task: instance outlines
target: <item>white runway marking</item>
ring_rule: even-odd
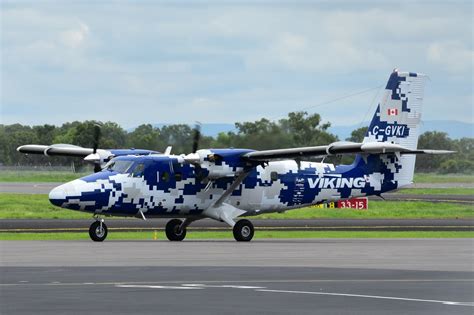
[[[196,289],[199,290],[204,288],[200,287],[196,287],[176,286],[172,286],[144,285],[116,285],[116,287],[127,288],[144,288],[157,289],[161,289],[186,290],[192,290]]]
[[[344,296],[349,297],[368,298],[379,299],[398,300],[409,301],[422,302],[439,303],[447,305],[472,306],[474,306],[474,302],[456,302],[452,301],[432,300],[423,299],[407,298],[384,296],[365,295],[355,294],[334,293],[324,292],[302,291],[279,290],[263,289],[258,289],[255,291],[264,292],[280,293],[301,294],[323,295],[336,296]]]
[[[438,300],[407,298],[387,296],[367,295],[358,294],[340,293],[323,292],[305,291],[283,290],[266,289],[265,287],[234,285],[211,285],[199,283],[190,283],[186,284],[182,284],[179,286],[147,285],[126,285],[124,284],[116,285],[116,287],[127,288],[138,288],[161,289],[198,289],[223,288],[250,289],[259,292],[281,293],[296,294],[324,295],[327,296],[339,296],[350,297],[365,298],[378,299],[393,300],[410,301],[417,302],[438,303],[446,305],[459,306],[474,306],[474,302],[462,302]]]
[[[228,288],[247,289],[265,289],[266,287],[251,286],[233,285],[211,285],[201,284],[195,283],[197,284],[182,284],[182,286],[191,287],[213,288]]]

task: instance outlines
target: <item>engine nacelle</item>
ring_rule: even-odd
[[[184,162],[196,165],[208,172],[207,178],[214,179],[225,177],[234,177],[244,172],[245,168],[252,165],[248,161],[244,161],[241,157],[242,155],[252,151],[253,150],[235,149],[213,149],[209,150],[200,150],[182,157]]]

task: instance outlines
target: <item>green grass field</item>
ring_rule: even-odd
[[[404,194],[428,195],[473,195],[474,193],[474,188],[409,188],[407,189],[401,189],[397,191],[397,193]]]
[[[376,201],[369,201],[369,210],[329,209],[331,208],[305,208],[288,211],[284,213],[279,213],[265,214],[253,217],[256,219],[305,219],[328,218],[442,218],[470,218],[474,217],[474,205],[446,203],[414,202]],[[50,204],[47,195],[31,195],[0,193],[0,219],[91,219],[91,214],[58,208]]]
[[[467,175],[465,174],[446,174],[426,173],[415,173],[414,178],[414,183],[474,183],[474,174]]]
[[[274,213],[257,216],[256,218],[267,219],[306,219],[329,218],[351,218],[355,219],[374,218],[470,218],[474,217],[474,206],[472,205],[445,203],[417,202],[375,201],[369,201],[369,210],[317,208],[305,208],[288,211],[284,213]]]
[[[47,195],[20,194],[0,193],[0,219],[78,219],[91,218],[90,214],[74,211],[72,211],[56,207],[50,203]]]
[[[323,239],[340,238],[474,238],[474,232],[469,231],[465,232],[435,231],[402,232],[368,231],[291,231],[260,231],[256,230],[254,240],[273,238],[283,239],[300,238],[319,238]],[[4,232],[0,234],[0,240],[90,240],[87,232],[59,233],[16,233]],[[167,240],[164,232],[160,231],[157,232],[151,231],[145,232],[109,232],[106,242],[110,240]],[[230,231],[204,232],[191,231],[187,233],[186,240],[226,239],[233,240],[232,232]]]

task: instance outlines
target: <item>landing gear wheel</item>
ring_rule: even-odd
[[[253,238],[254,234],[254,226],[249,220],[243,219],[241,220],[240,220],[234,225],[233,230],[233,234],[236,241],[249,241]]]
[[[185,238],[186,234],[186,228],[180,229],[180,227],[182,223],[182,221],[178,219],[171,219],[166,225],[166,234],[167,238],[171,241],[181,241]]]
[[[96,242],[101,242],[105,240],[107,236],[108,231],[107,227],[105,223],[101,221],[94,221],[96,222],[92,223],[89,229],[89,234],[91,239]]]

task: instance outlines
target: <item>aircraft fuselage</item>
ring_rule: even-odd
[[[138,216],[141,212],[147,217],[175,217],[198,216],[218,200],[235,180],[235,176],[212,178],[201,176],[199,169],[192,165],[179,163],[173,156],[150,156],[146,157],[130,157],[121,160],[129,162],[128,171],[120,172],[112,170],[106,170],[78,179],[55,188],[50,194],[50,198],[53,203],[64,208],[106,215],[125,216]],[[363,174],[354,164],[335,166],[331,164],[312,162],[300,162],[299,165],[293,160],[271,162],[264,166],[260,165],[253,169],[228,197],[226,203],[244,211],[249,215],[267,212],[278,212],[320,203],[379,193],[396,188],[392,185],[383,185],[383,173]]]

